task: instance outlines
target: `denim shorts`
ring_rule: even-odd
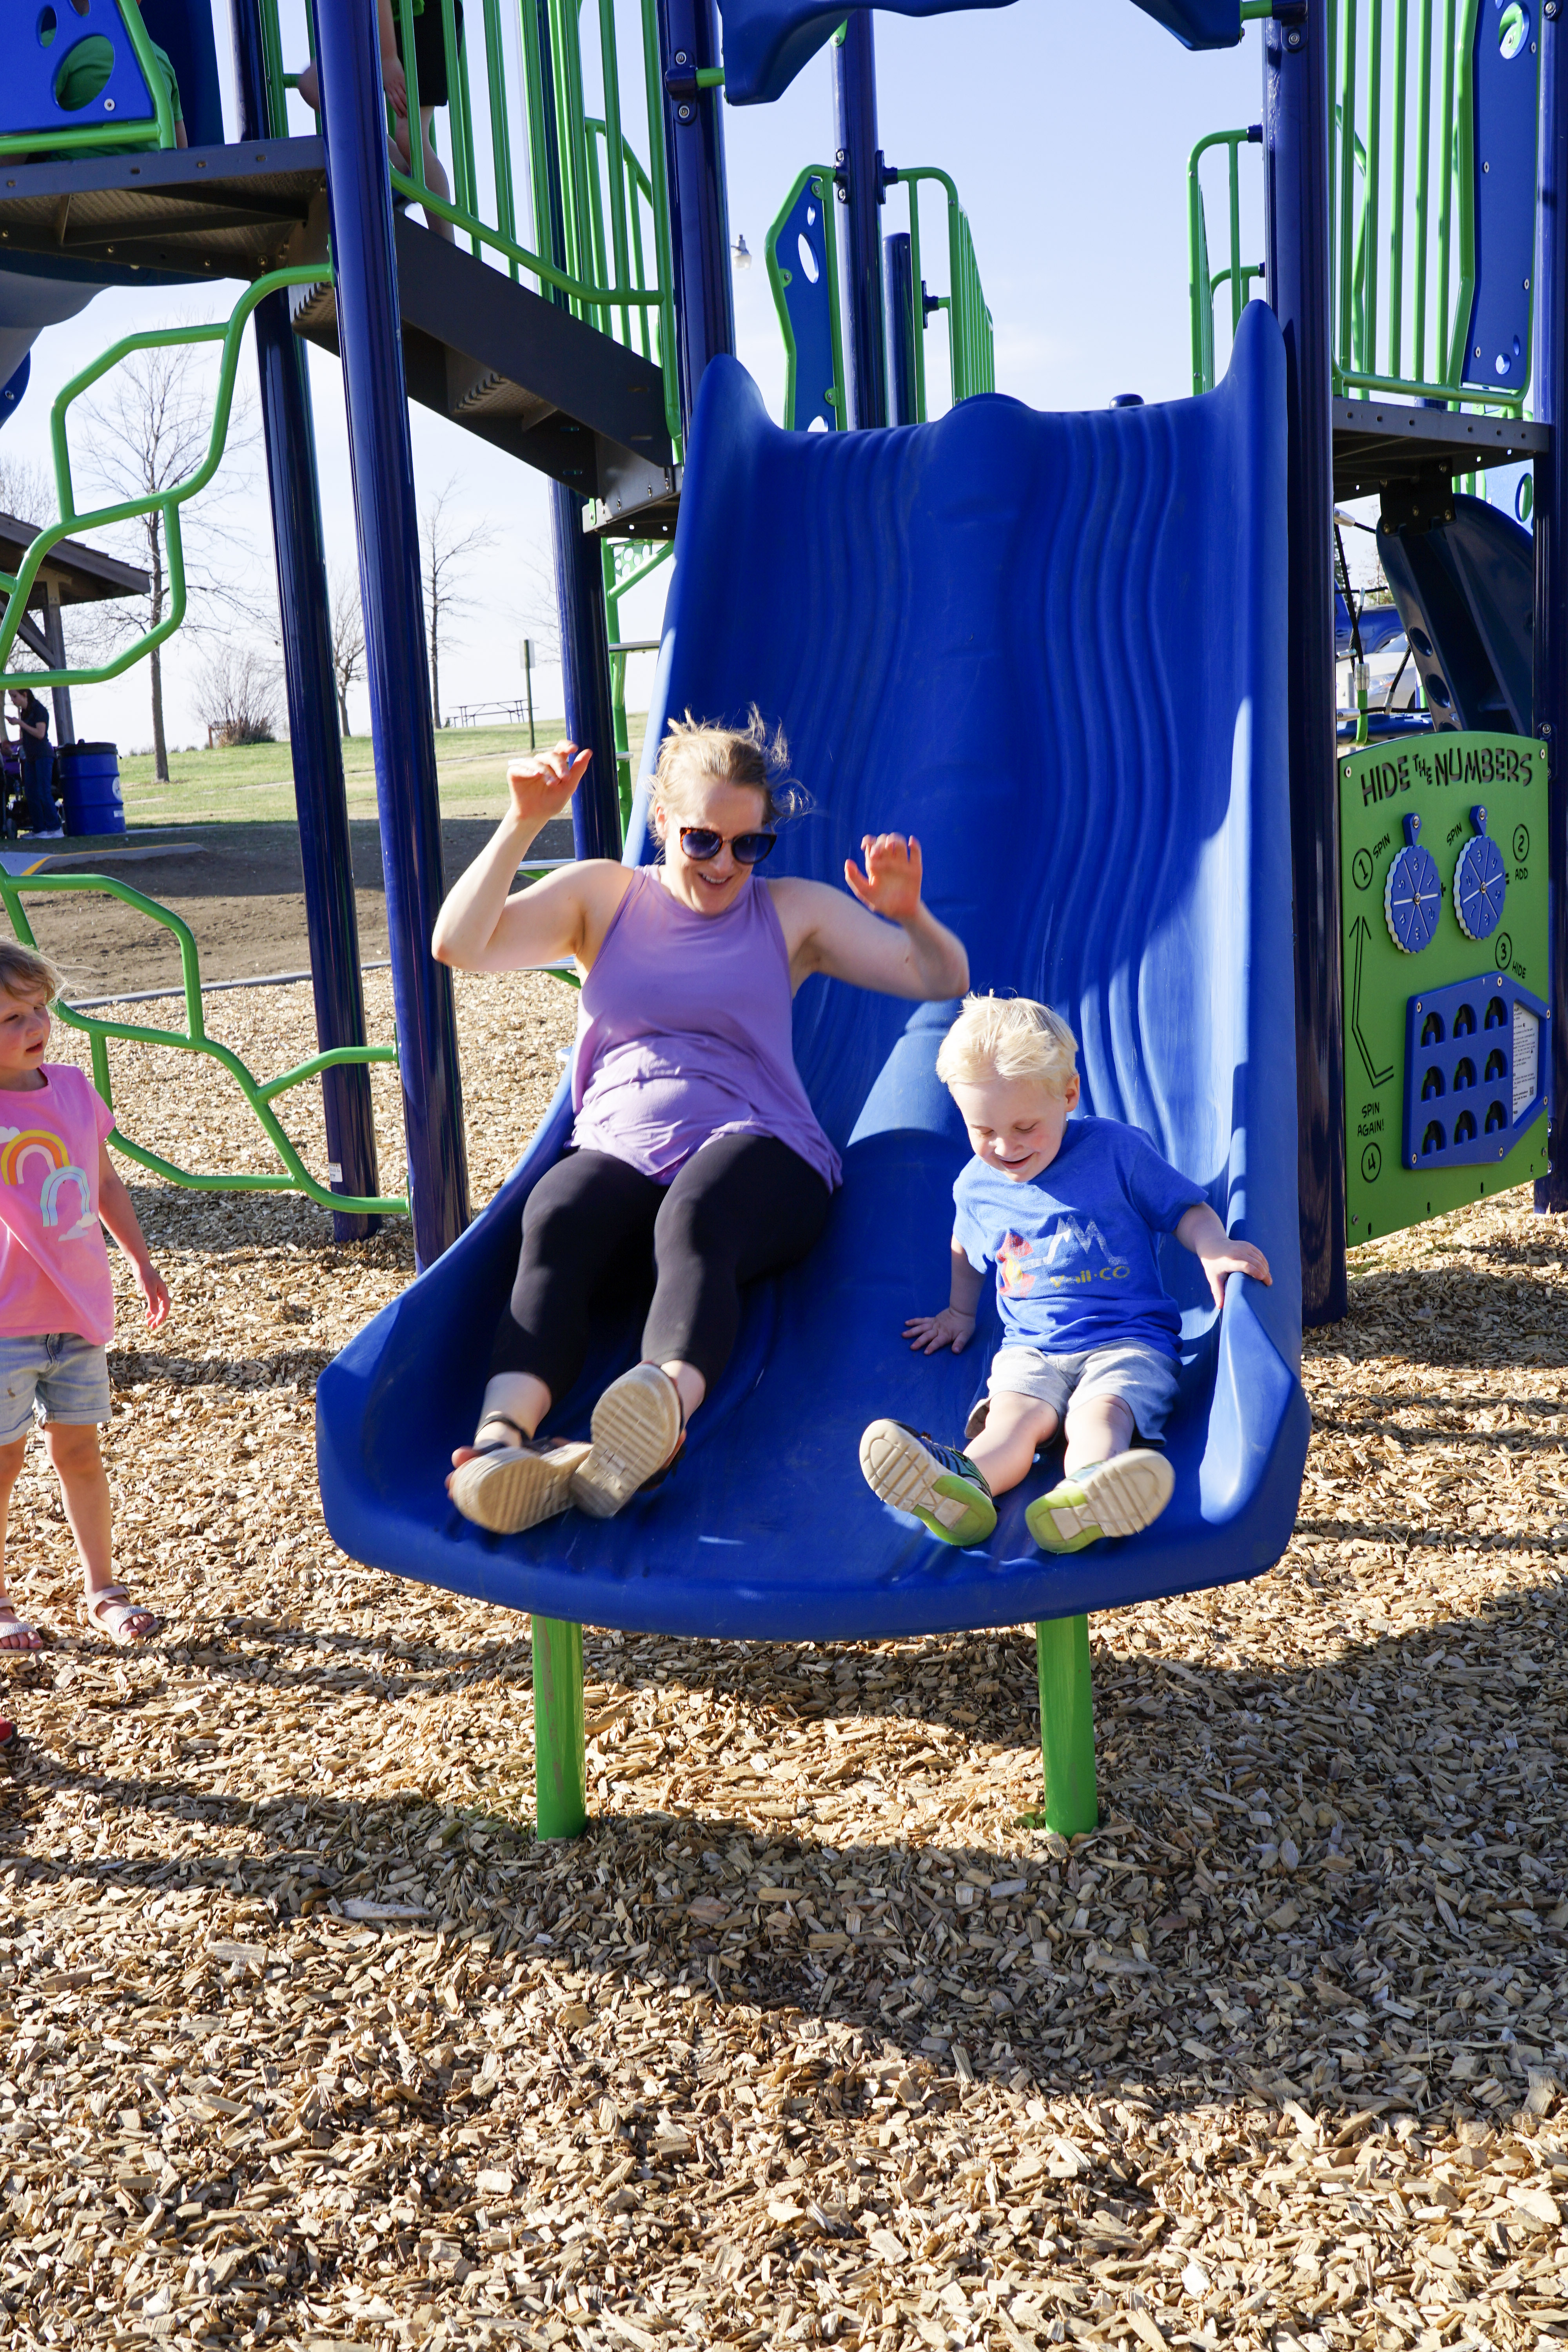
[[[1021,1394],[1047,1403],[1064,1418],[1070,1398],[1112,1397],[1128,1406],[1140,1433],[1151,1442],[1161,1437],[1178,1388],[1180,1368],[1176,1360],[1143,1344],[1132,1341],[1108,1345],[1087,1352],[1049,1354],[1024,1344],[1005,1345],[993,1360],[988,1384],[989,1395]]]
[[[0,1444],[11,1444],[25,1433],[36,1412],[40,1422],[62,1424],[108,1423],[111,1418],[110,1390],[105,1349],[70,1332],[33,1337],[0,1338]]]

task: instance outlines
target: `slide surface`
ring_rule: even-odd
[[[1423,529],[1377,530],[1378,554],[1410,642],[1426,703],[1441,725],[1532,735],[1534,546],[1531,531],[1484,500],[1456,493],[1450,520]]]
[[[657,745],[667,712],[737,715],[751,698],[784,723],[816,809],[782,835],[774,866],[835,881],[867,830],[900,827],[921,840],[930,902],[969,944],[974,986],[1049,999],[1075,1025],[1089,1108],[1140,1123],[1273,1264],[1273,1289],[1235,1279],[1221,1319],[1188,1254],[1165,1244],[1166,1280],[1184,1309],[1184,1382],[1169,1438],[1177,1493],[1152,1530],[1059,1559],[1035,1549],[1023,1510],[1058,1469],[1040,1462],[982,1549],[955,1550],[874,1501],[857,1467],[860,1429],[881,1412],[956,1437],[997,1337],[990,1297],[967,1352],[917,1359],[900,1339],[905,1317],[946,1302],[952,1185],[968,1147],[932,1061],[953,1007],[909,1005],[816,978],[796,997],[796,1056],[821,1119],[845,1155],[846,1180],[821,1244],[803,1266],[751,1292],[738,1351],[668,1481],[609,1523],[570,1513],[517,1538],[494,1538],[459,1518],[442,1490],[451,1447],[471,1434],[496,1318],[511,1284],[522,1199],[567,1138],[570,1108],[560,1097],[511,1180],[467,1234],[328,1366],[319,1387],[319,1464],[328,1526],[352,1557],[413,1578],[553,1618],[686,1634],[816,1639],[870,1637],[1061,1616],[1251,1576],[1279,1558],[1293,1525],[1310,1422],[1301,1387],[1285,710],[1285,424],[1282,347],[1271,312],[1247,306],[1226,380],[1204,399],[1084,415],[1043,415],[995,394],[969,400],[934,425],[838,436],[782,432],[736,362],[713,363],[698,403],[648,741]],[[627,1317],[550,1425],[581,1434],[604,1379],[637,1354],[637,1317]],[[627,856],[644,856],[645,783]]]

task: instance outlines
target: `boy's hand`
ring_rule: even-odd
[[[538,829],[566,809],[591,760],[592,752],[563,740],[548,751],[519,757],[510,764],[507,780],[512,812],[520,820]]]
[[[892,834],[863,837],[862,850],[867,870],[863,873],[851,858],[846,861],[845,877],[847,887],[863,906],[891,921],[904,924],[920,909],[923,866],[918,840]]]
[[[136,1265],[136,1281],[146,1305],[146,1316],[148,1329],[156,1331],[166,1321],[171,1308],[171,1297],[165,1282],[154,1266],[149,1264]]]
[[[395,49],[383,58],[382,70],[384,92],[393,107],[395,117],[405,121],[408,113],[408,103],[406,79],[404,67]]]
[[[905,1325],[905,1336],[914,1351],[931,1353],[949,1349],[955,1353],[962,1352],[973,1336],[976,1317],[963,1315],[949,1306],[934,1316],[910,1318]]]
[[[1241,1273],[1271,1287],[1271,1273],[1264,1254],[1247,1242],[1226,1236],[1222,1246],[1205,1246],[1196,1252],[1205,1269],[1216,1307],[1223,1307],[1226,1281],[1231,1273]]]

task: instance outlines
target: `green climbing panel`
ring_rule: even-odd
[[[1545,1171],[1549,1034],[1546,748],[1519,736],[1446,732],[1360,749],[1341,761],[1340,785],[1348,1237],[1352,1246],[1532,1179]]]

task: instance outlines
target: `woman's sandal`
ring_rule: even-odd
[[[113,1584],[89,1593],[84,1600],[83,1613],[88,1625],[103,1633],[115,1646],[132,1647],[153,1638],[162,1629],[163,1621],[143,1605],[132,1602],[124,1586]],[[132,1630],[132,1621],[142,1617],[150,1621],[140,1632]]]
[[[520,1533],[566,1509],[572,1501],[571,1476],[591,1450],[584,1442],[530,1438],[506,1415],[489,1412],[481,1423],[477,1441],[491,1427],[512,1431],[512,1438],[498,1436],[476,1444],[474,1454],[453,1472],[448,1488],[454,1505],[464,1517],[492,1533]]]
[[[591,1423],[592,1444],[571,1480],[571,1498],[586,1515],[604,1519],[615,1516],[637,1492],[661,1477],[672,1465],[685,1439],[685,1417],[674,1381],[657,1365],[643,1362],[620,1377],[603,1392],[595,1408]]]
[[[9,1600],[0,1600],[0,1656],[31,1654],[43,1647],[42,1638],[32,1625],[23,1619]],[[26,1641],[16,1641],[16,1635],[26,1635]]]

